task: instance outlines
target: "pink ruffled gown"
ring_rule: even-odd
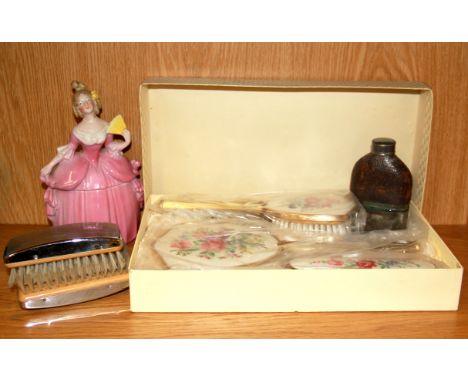
[[[48,187],[44,197],[48,217],[53,225],[59,225],[84,222],[111,222],[118,225],[123,239],[127,242],[132,241],[136,236],[141,208],[144,200],[142,184],[138,178],[140,163],[134,160],[130,162],[127,158],[120,153],[112,152],[104,147],[114,139],[111,134],[102,133],[92,142],[83,138],[75,128],[71,135],[69,144],[58,148],[59,153],[63,153],[64,158],[49,175],[42,179]],[[83,151],[75,151],[80,144]]]

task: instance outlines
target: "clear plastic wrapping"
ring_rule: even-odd
[[[149,208],[150,217],[134,266],[139,269],[306,269],[442,268],[444,264],[438,260],[435,250],[428,240],[425,226],[410,214],[407,228],[403,230],[387,230],[364,232],[365,210],[347,191],[319,191],[307,193],[274,193],[227,199],[195,195],[188,195],[173,197],[162,197]]]

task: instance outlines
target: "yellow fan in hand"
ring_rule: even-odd
[[[122,135],[123,132],[127,127],[123,118],[120,114],[115,117],[111,121],[107,130],[107,133]]]

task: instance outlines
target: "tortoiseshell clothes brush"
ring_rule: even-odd
[[[4,252],[4,265],[11,270],[8,283],[10,287],[17,286],[19,302],[24,309],[46,308],[67,305],[92,300],[116,293],[128,287],[128,265],[129,255],[125,244],[122,239],[117,225],[109,223],[80,223],[50,227],[13,238],[8,243]]]

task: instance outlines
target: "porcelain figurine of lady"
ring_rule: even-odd
[[[95,91],[91,91],[80,81],[72,81],[73,97],[73,112],[81,120],[72,130],[69,143],[57,149],[57,155],[41,170],[40,178],[47,186],[44,198],[48,217],[53,225],[86,222],[110,222],[118,225],[123,239],[128,242],[135,238],[141,209],[143,205],[143,187],[138,178],[140,163],[134,160],[130,161],[121,153],[131,142],[130,133],[127,128],[120,133],[124,140],[114,140],[114,135],[108,131],[109,123],[99,118],[101,106],[99,97]]]

